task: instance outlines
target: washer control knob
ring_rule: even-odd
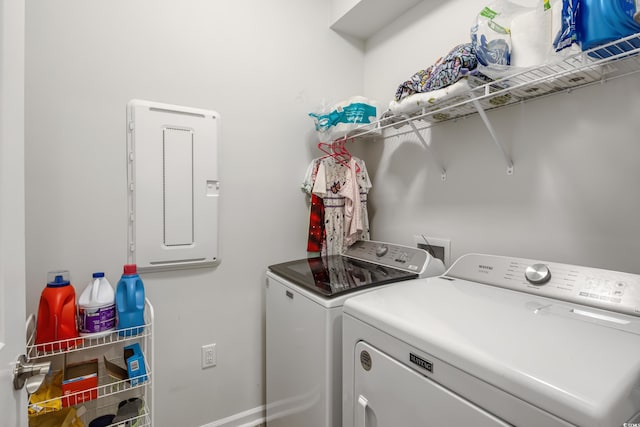
[[[548,282],[551,278],[551,273],[549,269],[546,265],[542,264],[534,264],[527,267],[525,271],[525,277],[527,281],[535,285],[542,285]]]
[[[376,255],[377,257],[381,257],[385,255],[388,251],[388,247],[384,245],[381,245],[376,248]]]

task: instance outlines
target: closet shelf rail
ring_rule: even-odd
[[[395,115],[388,112],[375,122],[360,126],[349,133],[349,138],[358,138],[375,132],[379,133],[392,127],[398,130],[393,133],[383,133],[383,139],[414,132],[424,145],[429,146],[418,132],[440,124],[479,114],[505,159],[508,174],[513,173],[513,164],[505,148],[498,138],[485,112],[521,102],[562,92],[568,93],[575,89],[608,81],[640,72],[640,32],[588,50],[571,55],[558,62],[533,67],[511,75],[488,82],[474,77],[468,77],[469,89],[465,92],[439,101],[410,114]],[[444,181],[446,174],[444,167],[438,162]],[[409,125],[409,129],[402,130],[403,125]]]

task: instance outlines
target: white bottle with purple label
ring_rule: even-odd
[[[79,333],[81,337],[94,338],[107,335],[115,330],[116,322],[115,293],[113,288],[106,278],[103,272],[95,272],[92,280],[81,294],[78,301],[79,321]]]

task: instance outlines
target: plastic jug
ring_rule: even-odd
[[[577,33],[582,50],[587,50],[619,39],[640,32],[640,23],[634,19],[640,11],[640,3],[635,0],[583,0],[580,5]],[[596,52],[596,56],[607,57],[640,47],[636,37],[626,43],[619,43],[607,49],[600,49]]]
[[[78,332],[76,320],[76,301],[75,290],[69,280],[69,271],[52,271],[48,273],[48,283],[41,295],[38,312],[36,327],[36,347],[38,351],[48,352],[65,350],[76,346],[78,341],[72,339],[78,337]]]
[[[115,293],[113,288],[106,278],[103,272],[94,272],[92,281],[87,286],[78,299],[79,321],[79,332],[81,336],[93,338],[107,335],[115,330],[116,322]]]
[[[137,273],[137,268],[135,264],[126,264],[124,268],[123,274],[117,285],[116,294],[117,327],[119,336],[127,336],[136,335],[142,332],[144,328],[139,326],[144,326],[144,314],[145,298],[143,282]]]

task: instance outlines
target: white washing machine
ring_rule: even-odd
[[[624,273],[562,264],[488,255],[472,254],[460,257],[443,276],[409,281],[349,299],[343,307],[343,426],[374,427],[427,425],[443,427],[461,425],[486,426],[553,427],[558,426],[619,427],[640,421],[640,276]]]
[[[266,302],[266,376],[267,426],[272,427],[337,427],[341,423],[342,313],[343,302],[350,297],[370,291],[374,288],[420,277],[444,273],[443,264],[421,249],[373,241],[358,241],[343,255],[303,259],[270,266],[267,273]]]

